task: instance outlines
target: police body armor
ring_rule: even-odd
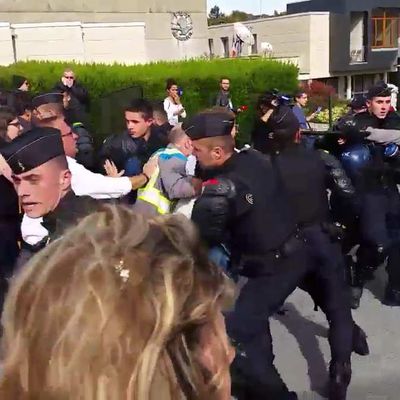
[[[261,275],[270,271],[276,261],[291,255],[305,244],[299,232],[286,194],[279,183],[274,169],[269,158],[254,150],[250,149],[234,154],[215,175],[215,179],[206,182],[206,186],[193,209],[192,218],[198,227],[202,237],[210,246],[226,243],[227,235],[234,268],[243,276],[254,277]]]

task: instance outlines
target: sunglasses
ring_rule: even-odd
[[[74,76],[63,76],[67,79],[74,79]]]

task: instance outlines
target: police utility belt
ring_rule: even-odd
[[[235,272],[243,276],[250,278],[254,278],[269,274],[273,265],[291,256],[304,247],[306,240],[299,229],[298,229],[278,248],[261,255],[245,255],[241,257],[239,262],[235,269]]]

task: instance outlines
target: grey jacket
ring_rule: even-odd
[[[159,175],[154,187],[159,190],[171,201],[177,201],[181,199],[187,199],[195,196],[195,190],[192,184],[192,176],[188,176],[186,173],[186,167],[187,159],[182,153],[178,156],[173,156],[167,157],[159,156],[158,165],[159,163]],[[158,212],[153,205],[138,198],[134,206],[134,210],[142,214],[150,216],[158,215]],[[175,148],[171,143],[167,148]]]
[[[400,130],[392,129],[383,129],[371,128],[367,128],[367,130],[371,134],[366,138],[367,140],[385,144],[394,143],[398,145],[400,145]]]

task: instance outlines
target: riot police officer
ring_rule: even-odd
[[[325,152],[307,149],[295,141],[300,124],[288,107],[279,105],[274,107],[273,112],[264,127],[264,142],[261,147],[268,154],[281,179],[281,183],[288,195],[298,224],[307,240],[311,264],[310,271],[300,286],[309,293],[325,313],[330,324],[329,339],[332,356],[330,371],[331,378],[330,399],[344,399],[351,375],[350,359],[352,348],[360,354],[365,355],[369,353],[364,332],[352,322],[348,287],[344,279],[345,273],[345,265],[339,242],[342,235],[341,228],[333,223],[330,213],[327,193],[328,189],[340,196],[345,204],[356,211],[358,203],[354,187],[336,158]]]
[[[364,134],[359,132],[372,128],[387,130],[400,129],[400,116],[391,110],[391,90],[381,82],[370,89],[367,96],[367,111],[356,115],[340,127],[347,138],[341,154],[344,166],[349,172],[361,199],[360,223],[361,246],[358,260],[352,275],[352,286],[354,309],[358,306],[362,293],[362,289],[367,279],[371,278],[373,270],[387,258],[388,283],[383,303],[390,306],[400,306],[400,270],[398,266],[400,262],[400,245],[398,240],[400,231],[400,195],[397,187],[398,179],[398,166],[390,158],[384,145],[376,143],[367,145],[363,143]]]
[[[233,391],[238,399],[259,399],[270,398],[284,400],[298,399],[296,394],[289,391],[273,364],[272,338],[270,333],[268,317],[274,314],[280,307],[286,298],[294,291],[307,269],[305,244],[297,229],[286,197],[280,188],[271,164],[262,154],[251,149],[239,152],[234,151],[234,140],[231,134],[234,122],[223,113],[202,113],[184,123],[184,129],[193,141],[194,152],[201,167],[206,169],[208,181],[204,182],[204,191],[194,206],[192,217],[205,241],[211,246],[229,242],[232,261],[239,274],[249,278],[241,292],[233,312],[226,316],[228,333],[239,349],[234,364],[234,376],[238,375],[244,383],[239,392]]]
[[[248,279],[240,294],[233,312],[227,315],[227,330],[237,347],[237,354],[233,369],[234,383],[239,380],[242,385],[234,385],[234,395],[239,399],[297,399],[296,395],[289,391],[273,365],[272,339],[269,328],[268,317],[275,313],[286,299],[314,268],[308,259],[308,250],[304,238],[296,225],[296,219],[292,212],[291,205],[276,169],[271,160],[255,150],[249,149],[236,153],[230,132],[232,127],[225,115],[202,113],[183,126],[193,141],[194,151],[200,164],[208,170],[208,177],[212,178],[204,183],[203,193],[194,206],[192,218],[199,227],[201,235],[211,245],[228,242],[232,256],[232,262],[238,273]],[[331,369],[331,399],[344,399],[350,375],[348,366],[343,362],[340,369],[336,363]],[[350,315],[346,340],[346,363],[352,346],[352,323]]]

